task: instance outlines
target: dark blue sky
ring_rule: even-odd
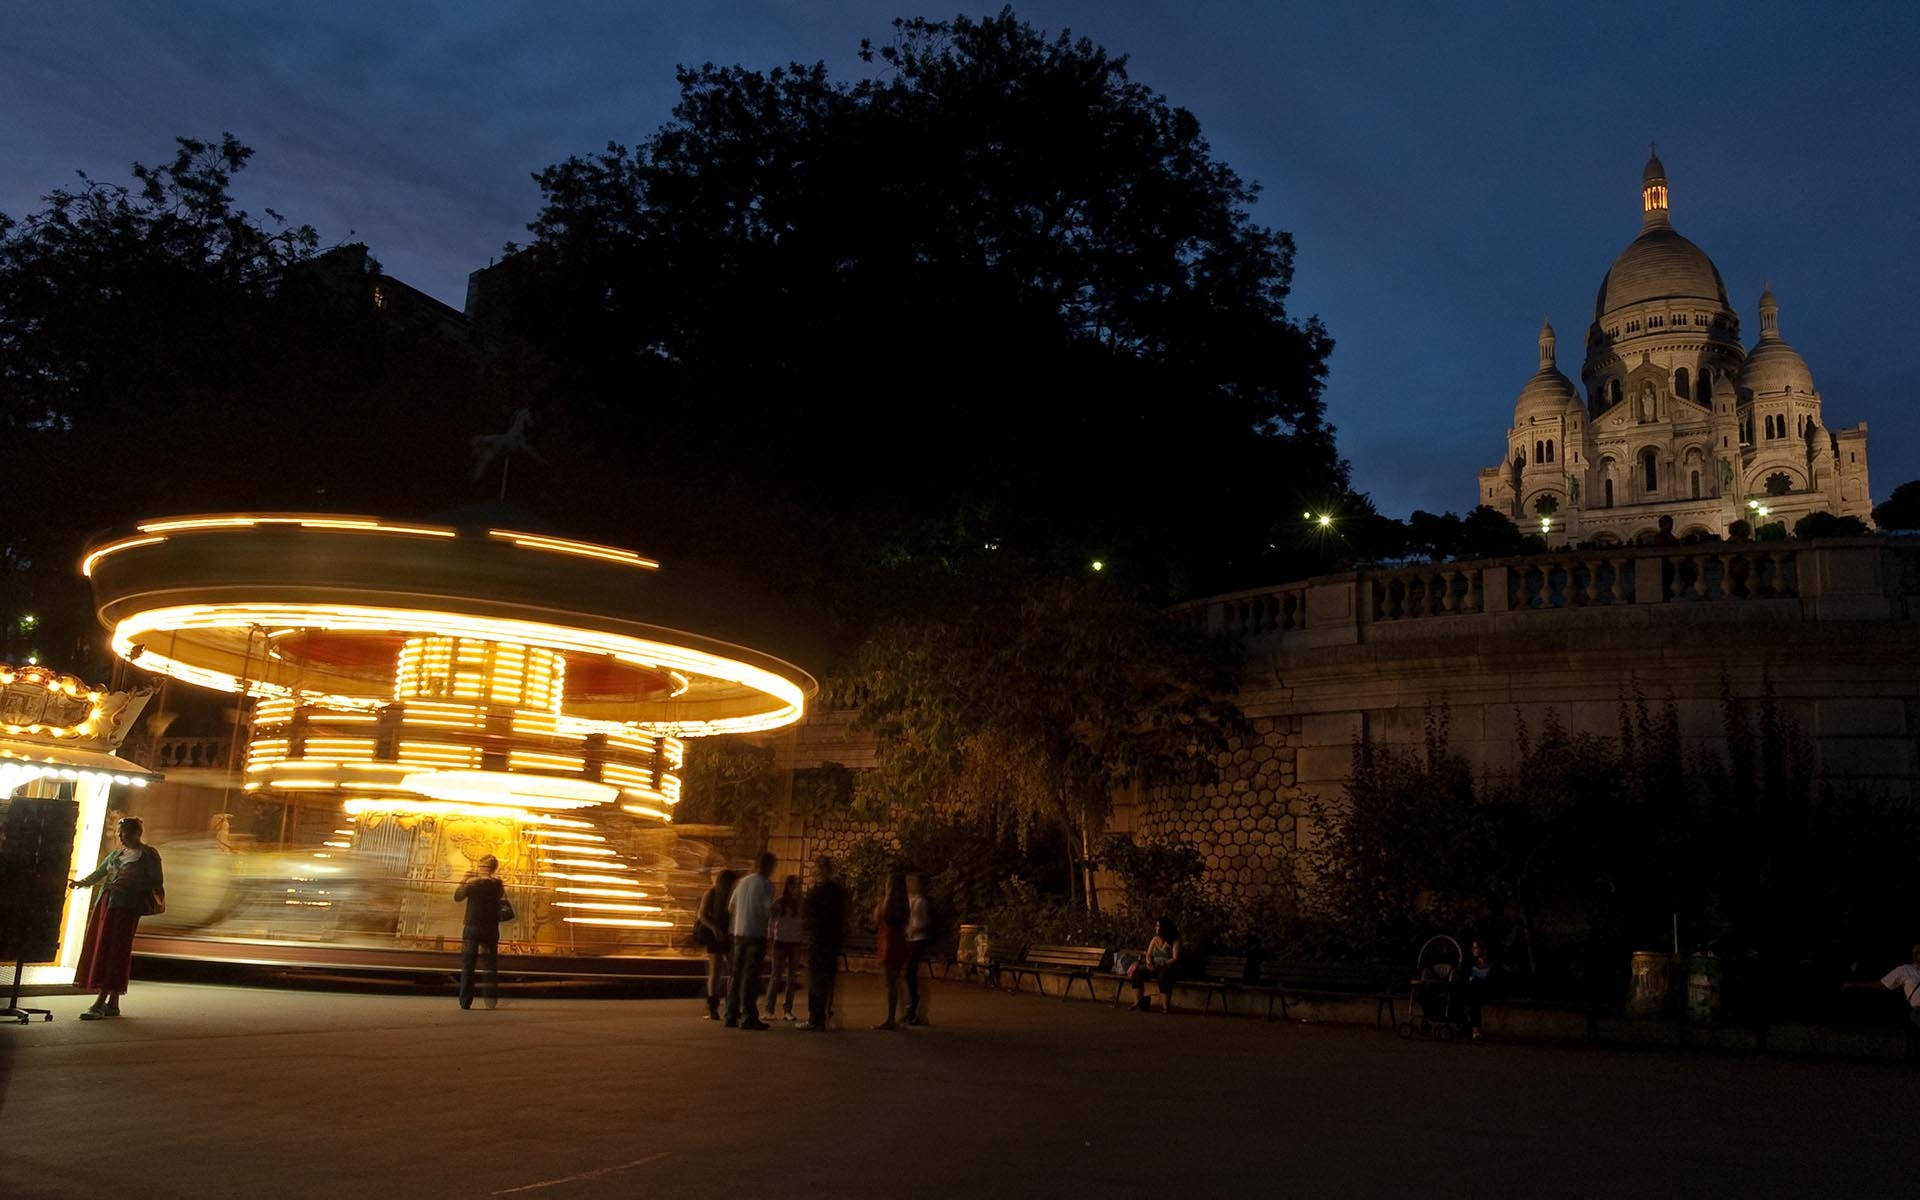
[[[1714,258],[1749,331],[1764,280],[1780,295],[1782,331],[1810,363],[1830,427],[1870,422],[1874,497],[1920,474],[1920,422],[1906,359],[1920,210],[1920,4],[1401,4],[1105,2],[1024,3],[1021,16],[1051,30],[1065,25],[1131,57],[1133,75],[1198,114],[1218,154],[1266,189],[1256,216],[1298,238],[1294,313],[1320,315],[1337,341],[1327,402],[1359,484],[1389,513],[1471,506],[1475,469],[1501,460],[1513,397],[1535,367],[1535,333],[1544,312],[1560,331],[1561,368],[1573,377],[1601,275],[1638,230],[1638,176],[1651,138],[1670,171],[1675,224]],[[0,0],[0,210],[19,215],[78,167],[118,180],[130,161],[164,159],[174,135],[232,131],[259,151],[241,198],[314,224],[328,240],[365,239],[390,272],[458,306],[467,272],[522,235],[538,201],[530,171],[611,140],[637,142],[669,115],[675,63],[825,61],[841,76],[856,72],[859,37],[885,38],[893,15],[947,16],[958,7],[855,0],[580,3],[296,4]]]

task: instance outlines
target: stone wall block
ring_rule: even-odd
[[[1301,731],[1307,745],[1315,747],[1337,746],[1347,749],[1362,732],[1362,715],[1358,712],[1304,713]]]
[[[1327,781],[1343,781],[1349,776],[1352,760],[1352,751],[1349,745],[1342,744],[1338,746],[1318,746],[1302,748],[1296,763],[1296,772],[1298,779],[1308,782]]]
[[[1904,736],[1907,731],[1906,704],[1902,698],[1836,699],[1818,700],[1815,711],[1814,733],[1820,738],[1847,737]]]

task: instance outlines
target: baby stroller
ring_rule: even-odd
[[[1463,992],[1466,973],[1464,958],[1459,942],[1449,936],[1439,935],[1428,939],[1417,953],[1409,1000],[1408,1017],[1397,1029],[1400,1037],[1410,1039],[1416,1034],[1450,1042],[1467,1023]]]

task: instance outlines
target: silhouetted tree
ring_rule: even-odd
[[[1884,530],[1909,530],[1920,529],[1920,479],[1898,485],[1887,498],[1873,510],[1874,525]]]
[[[362,254],[327,265],[316,259],[318,235],[268,210],[263,221],[234,206],[230,187],[253,153],[230,135],[215,140],[180,138],[173,158],[162,166],[133,165],[130,185],[80,177],[79,186],[51,190],[38,210],[17,219],[0,214],[0,420],[10,465],[0,476],[1,621],[15,631],[5,650],[99,677],[107,663],[75,563],[88,536],[148,515],[255,507],[412,513],[457,504],[466,490],[466,439],[494,416],[474,414],[480,374],[465,348],[383,319],[371,303],[373,263]],[[31,638],[20,635],[17,621],[27,612],[36,618]]]
[[[1865,522],[1854,516],[1837,516],[1827,511],[1819,511],[1802,516],[1793,527],[1793,537],[1804,539],[1863,536],[1871,532]]]
[[[534,347],[549,392],[545,417],[569,476],[637,476],[650,486],[610,497],[590,519],[640,529],[666,553],[732,554],[764,571],[773,560],[796,592],[857,578],[877,561],[972,555],[987,545],[1056,573],[1098,557],[1169,595],[1281,575],[1296,548],[1275,523],[1302,497],[1346,494],[1319,394],[1330,343],[1320,325],[1287,314],[1293,241],[1249,217],[1256,188],[1215,158],[1194,117],[1128,76],[1126,61],[1083,39],[1049,37],[1006,12],[982,19],[896,21],[890,43],[862,46],[873,76],[845,83],[816,66],[684,68],[674,118],[639,145],[568,159],[537,176],[545,203],[509,281],[508,329]]]

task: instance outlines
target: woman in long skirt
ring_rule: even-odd
[[[127,817],[118,826],[119,847],[112,851],[91,874],[68,883],[69,890],[105,882],[94,897],[75,981],[98,994],[94,1005],[81,1016],[81,1020],[96,1020],[120,1016],[119,997],[127,991],[134,938],[141,915],[164,910],[164,879],[160,854],[142,841],[143,825],[138,818]]]
[[[884,975],[887,1002],[886,1019],[874,1028],[883,1030],[897,1029],[896,1016],[901,972],[907,961],[906,925],[910,914],[904,875],[896,870],[890,876],[886,893],[875,908],[874,918],[877,929],[877,955]]]

